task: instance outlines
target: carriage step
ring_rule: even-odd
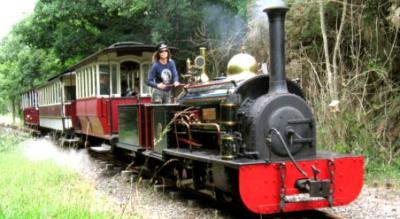
[[[76,137],[74,138],[60,138],[60,142],[65,143],[78,143],[80,139],[81,138]]]
[[[104,144],[100,145],[102,146],[98,146],[90,147],[90,150],[98,153],[107,153],[111,152],[111,148],[112,149],[110,145]]]

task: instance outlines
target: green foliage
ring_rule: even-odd
[[[290,3],[291,9],[287,16],[286,28],[287,30],[287,37],[290,41],[290,44],[296,47],[303,46],[307,46],[311,44],[315,40],[321,41],[321,35],[319,15],[317,2],[308,4],[304,4],[304,1],[292,0]]]
[[[108,0],[96,1],[64,1],[60,0],[48,1],[38,1],[33,17],[26,25],[22,25],[16,30],[27,44],[35,48],[52,49],[63,63],[76,56],[86,56],[95,51],[118,41],[138,41],[146,43],[158,43],[163,40],[184,49],[194,46],[189,43],[197,27],[206,15],[202,13],[202,9],[211,5],[218,5],[226,8],[227,13],[232,11],[235,16],[246,2],[242,0],[235,3],[231,1],[194,1],[184,0],[161,3],[155,0],[112,1]]]
[[[0,106],[0,111],[4,114],[7,110],[10,100],[16,100],[18,102],[21,93],[41,84],[51,76],[53,76],[63,69],[64,67],[56,56],[52,50],[34,49],[24,43],[21,36],[11,32],[2,43],[0,47],[0,93],[1,97]]]
[[[60,1],[39,1],[36,6],[34,14],[27,24],[19,26],[16,30],[17,34],[21,35],[25,43],[35,48],[48,49],[52,49],[62,62],[66,61],[70,58],[76,56],[80,56],[88,54],[96,50],[102,46],[99,42],[98,37],[104,22],[103,18],[109,14],[103,9],[97,1]]]

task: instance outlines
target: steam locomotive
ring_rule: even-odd
[[[284,59],[284,19],[288,9],[284,2],[269,5],[264,11],[268,14],[270,33],[270,74],[255,75],[256,62],[250,55],[243,53],[234,56],[229,63],[227,77],[206,82],[204,49],[193,65],[188,61],[188,67],[191,80],[175,103],[164,104],[151,102],[151,89],[143,84],[151,64],[151,53],[155,50],[154,46],[131,42],[117,43],[94,54],[52,79],[44,86],[31,91],[23,96],[25,124],[33,128],[57,130],[70,136],[69,140],[85,138],[104,146],[90,148],[99,152],[125,152],[135,160],[135,164],[145,166],[158,176],[168,178],[180,188],[193,190],[223,201],[239,201],[251,211],[260,214],[306,210],[348,204],[358,196],[362,187],[364,158],[360,156],[339,154],[330,152],[316,152],[316,126],[313,114],[306,102],[301,88],[291,80],[286,79]],[[128,96],[123,95],[123,84],[136,93]],[[101,87],[102,78],[106,80],[108,90]]]

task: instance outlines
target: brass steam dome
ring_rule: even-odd
[[[232,57],[228,63],[227,72],[227,76],[229,80],[244,80],[252,77],[256,75],[257,71],[257,63],[254,57],[248,54],[244,53],[240,53]]]

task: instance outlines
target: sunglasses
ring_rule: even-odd
[[[167,50],[161,50],[160,53],[167,52],[169,51]]]

